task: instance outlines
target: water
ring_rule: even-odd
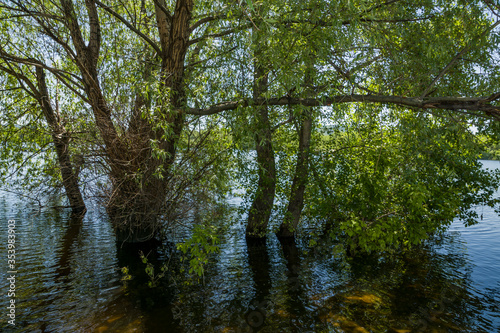
[[[224,236],[220,253],[212,259],[202,280],[181,271],[186,266],[179,261],[179,254],[167,246],[149,257],[158,269],[161,262],[170,258],[168,276],[160,280],[157,288],[148,288],[143,264],[136,259],[138,252],[115,244],[112,230],[98,207],[91,207],[83,219],[71,217],[67,211],[41,210],[8,194],[0,196],[0,292],[0,329],[4,332],[307,332],[500,332],[500,218],[488,207],[477,207],[484,219],[477,225],[465,228],[458,222],[453,223],[446,234],[407,254],[385,258],[370,257],[350,259],[332,253],[333,244],[323,243],[311,249],[304,244],[281,244],[272,236],[265,243],[247,246],[242,228],[235,224]],[[7,242],[8,220],[16,220],[16,309],[15,328],[7,323],[8,290]],[[122,281],[124,265],[128,267],[134,278],[129,281]],[[484,161],[485,167],[500,167],[500,162]]]

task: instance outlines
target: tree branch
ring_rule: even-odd
[[[161,50],[159,46],[151,39],[134,26],[123,17],[114,11],[108,6],[104,5],[104,4],[97,0],[95,0],[95,3],[100,7],[113,16],[128,27],[128,28],[139,36],[143,39],[159,54],[161,54]]]
[[[488,102],[494,101],[495,100],[499,98],[500,98],[500,92],[497,92],[489,96],[486,100]]]
[[[78,88],[82,89],[84,88],[72,79],[75,79],[81,81],[81,78],[74,74],[70,72],[52,67],[49,66],[38,60],[34,59],[27,58],[23,58],[10,54],[6,52],[0,47],[0,59],[1,59],[7,62],[17,63],[26,65],[31,66],[40,67],[45,69],[49,71],[55,75],[58,75],[65,78],[75,84]]]
[[[87,50],[78,21],[77,22],[77,17],[75,13],[73,4],[71,0],[60,0],[61,4],[65,18],[64,22],[69,30],[78,55],[79,52],[80,54],[85,50]]]
[[[396,96],[374,95],[354,95],[343,95],[321,98],[294,98],[286,97],[263,99],[265,98],[246,99],[242,99],[238,101],[230,101],[217,104],[204,109],[196,108],[191,108],[186,110],[186,114],[197,115],[210,115],[229,110],[234,110],[240,107],[247,107],[255,105],[282,106],[288,105],[319,106],[329,106],[333,104],[358,102],[365,103],[371,103],[390,104],[421,109],[441,109],[454,110],[483,111],[490,117],[500,121],[500,106],[493,105],[489,103],[488,97],[479,97],[475,98],[461,97],[451,97],[415,98]]]
[[[11,64],[10,63],[6,63],[7,67],[0,65],[0,70],[14,77],[19,83],[21,88],[25,91],[31,96],[36,99],[38,97],[39,93],[34,84],[31,80],[27,78],[24,74],[20,73],[14,69],[13,69]],[[24,86],[23,82],[30,88],[28,89]]]
[[[238,48],[235,46],[224,52],[216,55],[213,57],[197,61],[189,62],[186,66],[186,68],[189,68],[199,64],[207,62],[221,56],[228,54]]]
[[[194,39],[190,41],[190,45],[198,42],[204,39],[209,38],[213,38],[225,36],[237,31],[254,26],[255,25],[251,22],[239,27],[230,29],[220,33],[206,35],[199,38]],[[414,18],[378,19],[366,19],[362,18],[358,20],[361,22],[395,23],[406,22],[419,21],[428,19],[433,16],[427,16],[420,18]],[[302,24],[306,23],[311,24],[315,26],[328,27],[335,25],[334,21],[330,20],[287,20],[279,22],[282,24]],[[209,17],[202,19],[198,21],[190,27],[190,31],[192,31],[203,24],[211,21],[223,18],[225,17],[221,15],[222,16],[217,16]],[[340,23],[343,25],[351,25],[353,21],[347,20]]]
[[[158,0],[153,0],[154,4],[166,15],[167,19],[170,20],[172,19],[172,16],[170,12],[166,7],[165,5],[165,1],[164,0],[161,2]]]
[[[85,3],[87,8],[87,12],[89,17],[90,35],[89,39],[88,48],[89,52],[93,59],[98,59],[99,55],[100,48],[101,42],[101,32],[98,14],[95,1],[91,0],[86,0]]]
[[[365,14],[371,12],[376,9],[380,8],[384,6],[390,5],[397,2],[402,1],[400,0],[390,0],[384,3],[380,4],[379,4],[367,9],[362,13]]]
[[[393,23],[410,22],[421,21],[429,19],[433,17],[433,15],[417,18],[405,18],[383,19],[359,18],[357,21],[365,23],[369,23],[373,22],[380,23]],[[281,24],[303,24],[305,23],[321,27],[330,27],[334,26],[338,24],[333,20],[317,20],[311,21],[313,20],[306,19],[300,20],[295,19],[289,20],[280,21]],[[345,20],[341,22],[341,25],[348,25],[352,24],[354,20]]]
[[[425,97],[431,90],[434,86],[452,67],[456,62],[459,59],[468,51],[472,44],[486,35],[490,31],[500,24],[500,20],[495,23],[487,28],[478,38],[471,39],[467,45],[458,53],[434,79],[428,87],[424,91],[421,95],[421,98]]]
[[[214,15],[216,16],[212,16],[206,17],[201,19],[196,22],[189,28],[191,32],[195,30],[197,28],[206,23],[220,19],[224,18],[227,16],[225,15]]]
[[[168,48],[169,43],[169,39],[171,31],[172,21],[172,17],[166,8],[164,8],[165,0],[157,1],[159,0],[154,0],[155,6],[155,12],[159,37],[160,42],[161,50],[160,54],[163,59]]]
[[[224,31],[217,33],[205,35],[201,37],[193,39],[189,41],[189,45],[191,45],[199,42],[207,38],[214,38],[226,36],[231,34],[237,31],[240,31],[244,29],[249,28],[253,26],[253,24],[249,23],[245,24],[245,25]]]
[[[289,123],[293,122],[295,119],[295,117],[294,116],[290,116],[287,120],[281,122],[274,126],[271,130],[273,133],[277,130],[282,126]]]

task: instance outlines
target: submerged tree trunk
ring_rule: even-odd
[[[50,104],[48,96],[48,90],[46,84],[44,69],[36,66],[36,73],[38,89],[38,94],[37,99],[42,108],[44,116],[50,127],[50,131],[57,155],[64,188],[71,207],[74,213],[83,213],[86,209],[79,186],[77,173],[73,168],[71,161],[71,156],[69,151],[70,135],[61,123],[61,120],[58,113],[56,113]]]
[[[256,135],[255,133],[258,171],[258,185],[248,216],[248,221],[246,229],[246,237],[253,238],[263,238],[266,236],[267,228],[274,202],[276,183],[275,158],[272,143],[272,133],[267,106],[257,106],[255,115],[256,123]],[[262,97],[267,90],[268,84],[268,77],[263,66],[256,60],[255,67],[254,98]]]
[[[285,301],[289,308],[292,315],[300,316],[300,314],[305,312],[306,310],[302,301],[300,300],[304,298],[304,292],[300,278],[300,273],[304,270],[300,269],[302,265],[301,260],[300,252],[293,238],[278,238],[283,251],[283,256],[286,262],[286,266],[288,270],[287,275],[287,297]]]

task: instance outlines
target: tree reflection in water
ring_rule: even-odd
[[[18,201],[5,201],[0,203],[1,218],[16,218],[20,232],[16,236],[21,248],[18,299],[18,326],[14,332],[36,331],[63,332],[276,332],[286,331],[307,332],[492,332],[500,330],[500,282],[482,288],[474,278],[475,262],[471,262],[463,236],[451,231],[405,253],[389,256],[361,256],[348,259],[331,240],[309,248],[305,238],[296,242],[281,242],[272,234],[265,243],[246,243],[244,232],[235,227],[223,235],[219,254],[213,256],[205,272],[204,281],[183,271],[187,266],[179,261],[179,253],[170,245],[165,248],[152,246],[149,260],[158,268],[162,260],[170,260],[168,275],[157,288],[148,288],[144,265],[138,259],[138,249],[116,245],[112,230],[102,216],[91,211],[82,219],[71,218],[65,211],[44,211],[33,214]],[[134,278],[126,283],[121,282],[120,267],[128,266]],[[0,288],[5,289],[5,269],[0,274]],[[5,234],[6,224],[0,224],[0,233]],[[9,330],[2,325],[1,332]]]
[[[285,330],[291,331],[324,332],[338,331],[343,332],[450,332],[459,331],[482,332],[494,331],[499,325],[483,318],[484,311],[498,309],[498,298],[485,295],[474,289],[470,276],[472,265],[468,259],[459,235],[448,233],[441,238],[429,240],[426,244],[405,253],[383,257],[371,256],[360,256],[353,258],[331,255],[334,244],[323,244],[323,248],[310,249],[300,244],[281,242],[274,238],[267,239],[267,244],[249,245],[246,258],[244,253],[232,252],[232,258],[216,259],[233,263],[233,268],[225,266],[228,270],[217,270],[216,263],[207,273],[205,286],[195,284],[186,290],[179,304],[183,314],[189,316],[189,320],[182,320],[179,330],[184,332],[205,331],[244,332],[273,332]],[[212,295],[204,300],[198,295]],[[231,285],[233,290],[222,289]],[[212,318],[210,323],[205,318]]]

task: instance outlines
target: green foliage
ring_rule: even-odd
[[[352,110],[351,114],[329,129],[318,141],[315,148],[315,181],[310,186],[308,212],[309,216],[321,216],[333,237],[344,238],[352,249],[360,249],[367,252],[394,249],[418,243],[432,234],[444,230],[457,216],[468,225],[477,223],[478,217],[473,207],[480,204],[492,206],[498,204],[498,199],[493,199],[492,195],[498,188],[500,173],[482,170],[477,158],[480,152],[476,137],[469,131],[467,123],[450,123],[438,117],[401,110],[395,111],[366,108]]]
[[[130,280],[132,279],[132,277],[129,272],[129,268],[127,267],[122,267],[121,270],[122,276],[121,281],[123,281],[125,283]]]
[[[165,263],[161,265],[160,269],[160,273],[156,274],[155,273],[155,269],[153,264],[149,262],[147,258],[141,250],[139,254],[142,262],[146,267],[145,266],[145,271],[146,273],[149,278],[148,285],[151,289],[157,286],[159,281],[163,278],[168,270],[168,262]],[[130,279],[128,274],[127,276],[128,271],[124,272],[126,280]]]
[[[482,148],[481,151],[481,156],[480,154],[481,159],[490,160],[500,160],[500,142],[498,138],[495,138],[490,136],[484,135],[480,135],[482,136],[479,136],[481,143]]]
[[[208,263],[210,255],[219,251],[219,247],[217,245],[219,241],[215,227],[209,226],[195,225],[193,229],[191,237],[187,240],[177,245],[178,250],[182,252],[183,256],[183,260],[189,260],[189,274],[196,273],[200,277],[204,276],[205,267]]]

